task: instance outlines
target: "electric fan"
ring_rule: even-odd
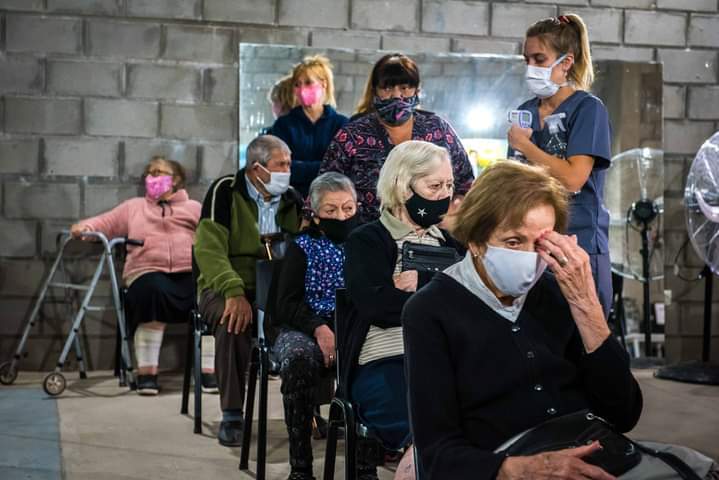
[[[605,202],[610,213],[609,240],[611,261],[614,280],[615,291],[612,315],[618,318],[620,333],[624,334],[622,299],[623,278],[630,278],[641,282],[643,287],[643,317],[642,322],[645,335],[645,358],[636,364],[637,367],[652,366],[657,363],[651,359],[651,316],[650,281],[662,280],[664,271],[663,216],[663,192],[664,188],[663,151],[651,148],[635,148],[616,155],[612,160],[612,164],[608,171],[605,190]]]
[[[687,179],[684,196],[686,223],[689,238],[696,252],[705,261],[705,266],[700,276],[704,278],[705,284],[703,339],[702,362],[689,362],[662,368],[656,372],[656,377],[695,383],[719,385],[719,365],[710,363],[711,322],[712,310],[713,276],[719,273],[719,132],[717,132],[705,142],[699,150],[691,166]]]

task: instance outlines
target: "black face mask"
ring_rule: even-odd
[[[419,96],[416,94],[408,98],[400,98],[392,97],[384,100],[377,97],[374,98],[374,107],[379,117],[387,124],[391,126],[398,126],[407,122],[413,115],[419,104]]]
[[[410,217],[414,223],[425,229],[438,224],[442,221],[442,217],[447,213],[450,203],[450,195],[440,200],[430,200],[423,197],[418,194],[412,189],[413,195],[405,202],[405,206]]]
[[[359,225],[359,217],[356,213],[355,215],[344,220],[319,218],[319,224],[318,226],[329,240],[336,244],[344,243],[349,234]]]

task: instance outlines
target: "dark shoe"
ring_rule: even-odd
[[[160,389],[157,375],[138,375],[137,384],[137,391],[139,395],[152,396],[158,395]]]
[[[312,419],[312,435],[313,439],[317,440],[326,439],[327,437],[328,426],[327,422],[321,415],[315,414]]]
[[[377,469],[375,468],[359,468],[358,473],[357,480],[378,480]]]
[[[238,447],[242,446],[244,422],[245,421],[239,420],[237,421],[221,421],[217,437],[220,444],[229,447]]]
[[[219,390],[215,373],[201,373],[202,392],[207,393],[218,394]]]
[[[310,473],[309,473],[302,471],[297,471],[293,469],[290,474],[287,480],[315,480],[315,477]]]

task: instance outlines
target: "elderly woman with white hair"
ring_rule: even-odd
[[[335,336],[332,329],[332,320],[335,308],[335,289],[344,287],[344,243],[349,233],[357,224],[356,212],[357,208],[356,194],[352,182],[342,174],[330,172],[313,179],[309,189],[309,196],[313,217],[308,227],[288,246],[278,285],[276,317],[281,330],[275,342],[274,351],[279,361],[286,426],[288,427],[291,473],[288,480],[313,480],[311,436],[315,390],[322,378],[332,374],[331,368],[335,359]]]
[[[433,276],[431,272],[405,268],[402,252],[406,242],[437,247],[449,247],[453,256],[458,246],[448,234],[437,226],[447,211],[453,194],[454,180],[452,165],[447,149],[422,141],[408,141],[394,147],[380,171],[377,190],[381,203],[381,217],[357,229],[346,242],[345,276],[348,296],[355,312],[343,345],[342,378],[349,387],[349,395],[358,407],[358,416],[381,440],[386,448],[397,449],[406,447],[410,441],[403,362],[404,358],[403,340],[400,316],[405,302]],[[360,448],[358,455],[359,478],[363,480],[378,478],[369,454]]]

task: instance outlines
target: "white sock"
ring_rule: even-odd
[[[153,367],[158,366],[160,350],[164,333],[164,330],[154,329],[148,328],[141,323],[137,328],[134,337],[134,344],[135,352],[139,368],[148,367]]]
[[[215,340],[214,336],[208,335],[203,335],[201,338],[201,369],[203,373],[214,373],[215,367]]]

